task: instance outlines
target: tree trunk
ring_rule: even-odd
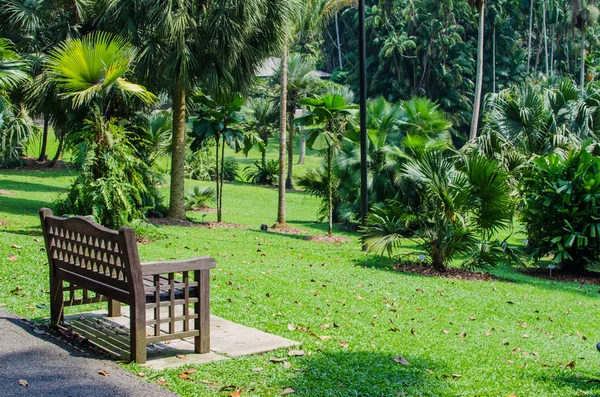
[[[553,24],[551,27],[551,32],[553,39],[551,43],[550,63],[550,76],[552,77],[554,73],[554,64],[555,44],[555,28]]]
[[[299,156],[298,165],[303,165],[305,164],[306,150],[306,137],[301,131],[300,134],[300,139]]]
[[[64,141],[64,137],[62,134],[59,138],[59,145],[55,154],[55,155],[51,161],[49,162],[48,167],[50,168],[54,167],[54,166],[59,159],[61,155],[63,150]]]
[[[186,118],[186,93],[184,88],[181,88],[179,82],[177,82],[174,95],[173,106],[172,146],[172,157],[170,196],[170,200],[168,216],[173,219],[185,220],[185,172],[185,140]]]
[[[219,205],[221,194],[220,178],[221,176],[219,162],[219,154],[220,140],[220,136],[216,136],[215,139],[216,143],[215,158],[215,172],[216,192],[217,214],[217,218],[219,218]]]
[[[470,140],[477,138],[479,116],[480,112],[482,91],[483,75],[483,61],[485,17],[485,2],[481,0],[481,4],[479,12],[479,28],[478,39],[477,62],[477,71],[475,93],[472,122],[470,134]]]
[[[542,0],[543,10],[543,17],[542,21],[543,27],[544,42],[545,52],[545,72],[546,76],[549,76],[549,61],[548,40],[547,29],[546,14],[547,10],[546,9],[546,0]]]
[[[280,126],[279,159],[280,170],[279,177],[278,213],[276,226],[283,227],[286,225],[285,197],[286,159],[286,127],[287,105],[287,45],[285,45],[281,62],[282,62],[281,84],[280,111]]]
[[[294,119],[295,107],[291,107],[291,108],[288,112],[289,123],[288,124],[289,131],[288,132],[289,139],[288,140],[288,164],[286,184],[286,189],[294,189],[293,180],[293,156],[294,144],[295,126]]]
[[[339,61],[339,65],[340,69],[343,69],[342,55],[340,37],[340,33],[338,19],[338,13],[336,10],[335,15],[335,24],[337,45]]]
[[[528,54],[527,73],[531,72],[530,71],[531,57],[532,43],[533,27],[534,5],[535,0],[530,0],[530,6],[529,27],[528,48]]]
[[[48,136],[49,126],[49,119],[47,115],[44,115],[44,123],[42,139],[40,153],[38,160],[38,161],[42,162],[47,160],[47,156],[46,153]]]
[[[222,145],[221,154],[221,165],[220,186],[220,194],[218,204],[218,211],[217,222],[222,222],[222,200],[223,194],[224,172],[224,160],[225,140],[226,142],[225,137],[223,137],[221,145]]]
[[[439,272],[445,272],[446,269],[445,269],[442,258],[442,251],[440,247],[434,245],[432,248],[431,256],[433,269]]]
[[[332,237],[333,215],[333,179],[332,164],[333,150],[333,146],[330,146],[327,151],[327,161],[328,183],[328,210],[329,214],[328,219],[329,224],[328,227],[328,235]]]
[[[584,91],[585,87],[585,39],[586,29],[585,25],[584,25],[581,30],[581,55],[580,76],[580,83],[582,92]]]
[[[496,73],[496,29],[495,20],[492,22],[494,23],[493,28],[493,40],[492,44],[493,48],[492,55],[492,66],[493,92],[495,95],[496,91],[496,82],[497,78]]]

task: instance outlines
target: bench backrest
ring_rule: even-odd
[[[82,286],[94,284],[114,290],[121,295],[133,293],[133,281],[140,279],[141,270],[134,231],[129,228],[123,228],[118,232],[102,226],[84,217],[63,218],[52,215],[52,211],[46,208],[39,210],[46,247],[51,268],[55,272],[61,269],[76,285],[78,278],[82,280]]]

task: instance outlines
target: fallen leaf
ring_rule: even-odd
[[[185,369],[184,374],[192,374],[198,371],[197,370],[196,368],[190,368],[186,370]]]
[[[187,357],[187,355],[183,354],[179,355],[177,355],[175,356],[179,359],[186,359]]]
[[[459,374],[452,374],[451,376],[454,378],[459,378],[463,375]]]
[[[405,365],[410,365],[409,362],[402,357],[398,357],[393,359],[396,363],[399,363]]]
[[[263,370],[263,368],[261,367],[257,367],[259,368],[253,368],[252,371],[255,372],[259,372]]]
[[[476,319],[476,317],[474,316],[470,316],[469,319],[471,321],[475,321]]]
[[[283,362],[287,360],[287,358],[270,358],[270,360],[268,361],[275,363],[279,363]]]
[[[295,393],[295,389],[291,388],[287,387],[289,388],[285,388],[282,392],[283,396],[284,395]]]
[[[162,385],[168,385],[168,384],[165,379],[164,377],[160,377],[157,381],[157,384]]]
[[[348,348],[348,343],[344,341],[341,341],[339,344],[340,346],[344,348]]]
[[[522,338],[529,338],[529,335],[528,334],[524,334],[523,333]]]
[[[284,361],[284,368],[287,369],[291,368],[291,366],[292,366],[290,362],[286,361],[285,363]]]
[[[319,327],[324,330],[325,330],[329,328],[331,326],[328,324],[324,324]]]
[[[24,247],[15,244],[11,246],[11,248],[16,249],[21,249]]]
[[[420,288],[416,290],[416,292],[421,293],[423,293],[423,290]]]
[[[242,389],[238,389],[234,391],[230,396],[231,397],[240,397],[242,392]]]
[[[139,377],[145,377],[146,375],[146,374],[142,372],[138,372],[137,375]]]
[[[18,384],[24,387],[28,387],[29,385],[27,380],[23,379],[19,379]]]
[[[449,331],[445,330],[440,331],[445,334],[448,334],[448,332]]]
[[[111,375],[106,371],[102,370],[97,373],[103,376],[107,376]]]
[[[302,350],[292,350],[288,352],[288,356],[304,356],[305,354],[306,353]]]
[[[326,341],[332,338],[330,337],[332,336],[326,336],[322,335],[324,336],[319,336],[319,339]]]
[[[293,331],[296,330],[296,326],[294,324],[290,323],[287,327],[289,331]]]
[[[565,368],[573,369],[575,367],[575,363],[576,362],[573,361],[569,362],[569,363],[565,365]]]
[[[430,369],[427,369],[427,372],[430,374],[434,374],[434,371]]]
[[[9,256],[9,260],[12,261],[13,261],[17,260],[16,256],[14,254],[10,254]]]
[[[190,379],[192,378],[188,375],[183,373],[179,373],[181,374],[178,374],[178,377],[185,380]]]
[[[466,333],[464,332],[460,334],[461,339],[462,338],[465,338],[466,337]]]

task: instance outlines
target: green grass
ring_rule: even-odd
[[[392,271],[387,260],[361,252],[356,235],[336,230],[352,239],[351,243],[336,245],[308,242],[296,236],[259,232],[258,225],[275,221],[277,190],[236,183],[224,185],[224,221],[252,226],[250,230],[163,227],[163,239],[139,246],[142,260],[185,258],[201,254],[214,256],[219,266],[212,273],[212,312],[227,319],[302,342],[305,356],[288,358],[291,368],[268,361],[272,357],[287,357],[287,350],[201,365],[190,381],[177,378],[182,369],[158,372],[127,365],[129,370],[146,372],[146,381],[155,382],[164,376],[170,389],[187,396],[225,396],[232,393],[222,387],[233,386],[243,389],[242,396],[280,396],[284,387],[292,387],[299,396],[506,396],[513,393],[520,397],[600,395],[600,356],[593,345],[600,339],[599,325],[598,287],[546,281],[522,275],[505,266],[492,271],[504,280],[487,282],[432,278]],[[39,230],[38,208],[50,205],[67,187],[73,174],[65,171],[37,172],[1,171],[0,188],[14,195],[0,195],[0,217],[2,236],[0,247],[0,304],[12,311],[36,320],[47,318],[47,266]],[[314,223],[317,200],[300,193],[288,194],[288,221],[312,234],[325,232],[325,225]],[[392,360],[401,356],[411,364],[406,366]],[[289,330],[289,324],[302,329]]]

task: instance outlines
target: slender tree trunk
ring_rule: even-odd
[[[61,133],[61,135],[59,138],[59,145],[55,154],[55,155],[51,161],[49,162],[48,167],[50,168],[54,167],[54,166],[59,159],[62,153],[64,144],[64,137]]]
[[[261,152],[261,163],[264,170],[266,167],[266,147],[264,151],[263,149]]]
[[[333,215],[333,179],[332,164],[333,150],[333,146],[330,146],[327,150],[327,160],[328,182],[328,210],[329,214],[328,219],[329,224],[328,227],[328,235],[332,237]]]
[[[543,10],[543,18],[542,22],[543,26],[544,44],[545,50],[545,72],[546,76],[549,76],[549,56],[548,45],[547,24],[547,19],[546,15],[547,11],[546,4],[546,0],[542,0]]]
[[[44,123],[42,139],[40,153],[38,160],[38,161],[42,162],[47,160],[47,156],[46,153],[48,136],[49,126],[49,119],[47,115],[44,115]]]
[[[172,158],[170,196],[170,202],[168,214],[169,218],[183,220],[185,219],[185,159],[185,140],[186,118],[186,93],[184,88],[180,87],[179,81],[177,82],[173,101]]]
[[[338,52],[339,64],[340,69],[343,69],[342,52],[341,47],[340,34],[338,18],[338,13],[336,10],[335,15],[335,26],[336,32],[337,48]]]
[[[529,73],[530,72],[532,44],[533,28],[534,4],[535,0],[529,0],[530,2],[530,6],[529,27],[528,48],[528,54],[527,73]]]
[[[219,206],[221,194],[221,190],[220,179],[221,177],[219,160],[220,136],[215,137],[216,144],[215,155],[215,172],[216,192],[217,214],[218,219],[220,216],[220,206]]]
[[[285,187],[286,169],[286,135],[287,97],[287,45],[286,45],[283,52],[282,61],[281,85],[280,110],[280,132],[279,163],[280,167],[279,180],[278,210],[276,227],[284,227],[286,224],[285,197],[286,191]]]
[[[299,156],[298,165],[303,165],[305,164],[306,150],[306,139],[305,134],[301,133],[299,134],[300,138]]]
[[[221,165],[220,186],[220,193],[218,205],[218,218],[217,220],[219,223],[222,222],[222,200],[223,194],[224,172],[224,158],[225,142],[225,138],[223,137],[221,145],[222,145],[221,154]]]
[[[585,87],[585,39],[586,29],[585,24],[581,30],[581,55],[580,76],[580,83],[582,92],[584,91]]]
[[[493,32],[493,40],[492,44],[493,48],[492,55],[492,65],[493,71],[492,69],[493,87],[493,92],[495,95],[496,91],[496,83],[497,79],[496,70],[496,26],[495,21],[494,19]]]
[[[554,74],[554,63],[555,45],[555,41],[556,40],[552,40],[551,44],[550,63],[550,76],[552,77]],[[555,37],[555,28],[553,24],[551,27],[551,34],[553,38],[553,39],[557,39]]]
[[[485,17],[485,1],[482,0],[481,3],[479,13],[479,27],[478,40],[477,63],[477,71],[475,93],[472,122],[470,134],[470,140],[477,138],[478,128],[478,124],[480,112],[483,80],[483,61]]]
[[[288,113],[289,122],[288,125],[289,130],[288,133],[289,138],[288,143],[288,164],[286,184],[286,189],[294,189],[293,180],[293,156],[294,146],[295,126],[294,119],[295,107],[291,107]]]

